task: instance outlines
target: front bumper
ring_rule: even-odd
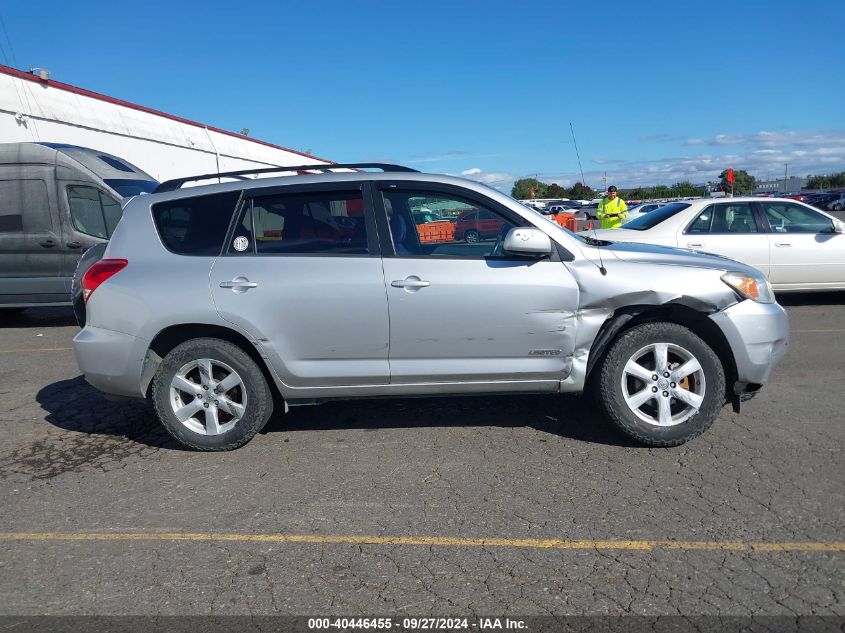
[[[710,316],[724,334],[733,352],[737,373],[737,393],[744,391],[746,385],[761,385],[767,382],[773,369],[785,353],[788,345],[789,331],[788,316],[782,307],[776,303],[772,304],[761,304],[748,299]]]
[[[87,325],[73,338],[76,360],[87,382],[104,393],[119,396],[138,398],[144,397],[141,387],[141,374],[147,347],[146,342],[128,334]]]

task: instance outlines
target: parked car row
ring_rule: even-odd
[[[845,210],[845,191],[835,192],[811,194],[805,194],[803,202],[827,212],[836,211],[841,211]]]

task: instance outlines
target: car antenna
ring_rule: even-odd
[[[582,184],[585,184],[585,180],[582,166],[581,165],[580,155],[578,150],[577,143],[572,122],[569,123],[576,155],[578,161]],[[603,258],[602,258],[600,242],[595,236],[595,227],[591,224],[594,235],[593,239],[597,242],[598,253],[600,261],[600,265],[599,270],[603,276],[607,276],[607,271],[603,264]]]
[[[607,271],[603,264],[603,260],[601,250],[601,240],[597,240],[595,227],[596,226],[592,225],[593,232],[594,234],[593,239],[595,240],[599,258],[600,262],[599,270],[603,276],[607,276]]]

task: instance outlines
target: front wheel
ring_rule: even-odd
[[[626,332],[611,346],[600,368],[598,397],[607,417],[627,435],[649,446],[666,447],[679,445],[701,434],[711,426],[725,402],[725,376],[721,361],[706,343],[687,328],[674,323],[658,322],[637,326]]]
[[[253,359],[241,348],[227,341],[211,338],[192,339],[179,345],[165,356],[154,377],[152,396],[157,415],[169,434],[184,446],[203,451],[222,451],[235,449],[252,439],[267,422],[273,410],[273,397],[264,375]]]
[[[465,241],[468,243],[478,243],[480,240],[480,235],[477,231],[473,230],[468,230],[465,234]]]

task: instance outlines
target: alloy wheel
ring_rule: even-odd
[[[201,435],[220,435],[232,429],[243,416],[246,410],[247,398],[245,386],[239,374],[230,366],[218,360],[203,358],[184,364],[172,378],[170,386],[170,404],[175,417],[190,430]]]
[[[654,343],[638,350],[629,359],[624,367],[621,382],[623,397],[628,407],[638,418],[652,425],[668,427],[683,423],[698,412],[704,400],[706,384],[703,368],[693,354],[679,345],[668,343]]]

